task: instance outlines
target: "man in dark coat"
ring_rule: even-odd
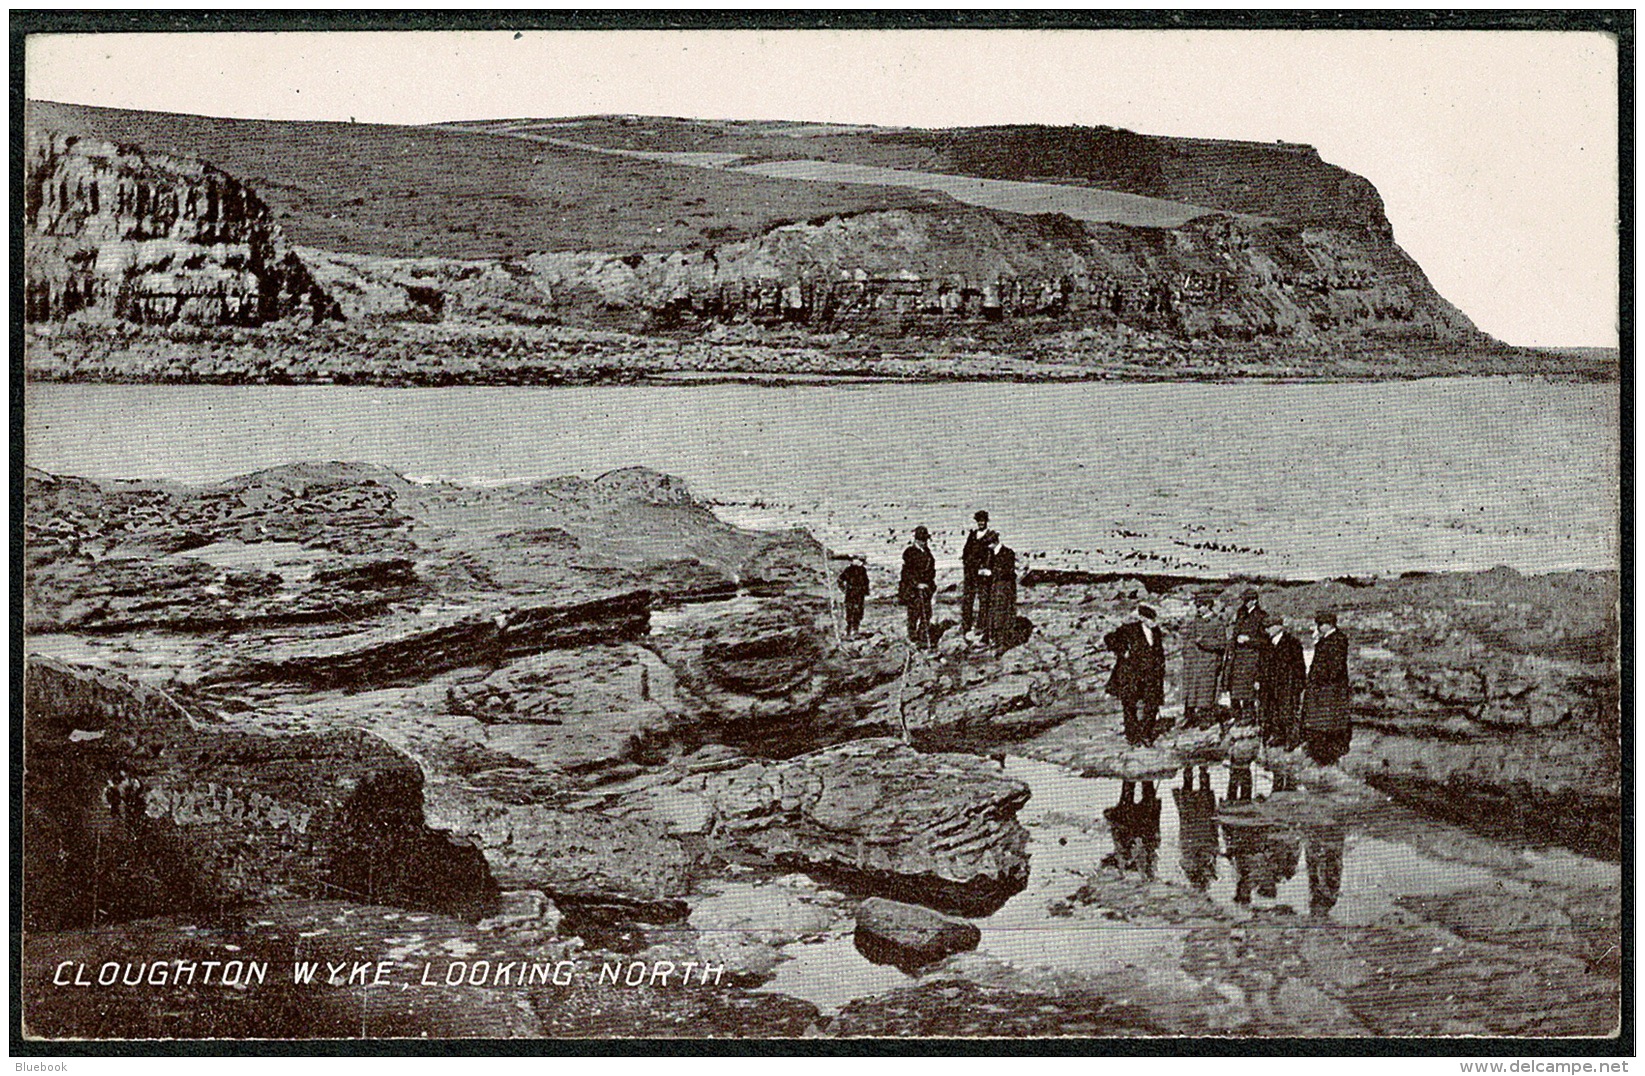
[[[1259,672],[1259,697],[1262,740],[1264,744],[1289,750],[1301,745],[1300,707],[1307,675],[1307,667],[1302,645],[1298,639],[1286,630],[1282,618],[1270,614],[1264,619],[1269,641]]]
[[[1163,701],[1165,662],[1162,632],[1156,622],[1156,612],[1150,605],[1138,605],[1137,620],[1123,625],[1105,636],[1105,646],[1117,656],[1106,691],[1121,701],[1124,717],[1124,730],[1128,743],[1135,745],[1152,745],[1155,737],[1159,709]]]
[[[985,638],[997,651],[1002,652],[1016,643],[1017,589],[1016,554],[1011,548],[1000,543],[994,546],[994,554],[990,562],[990,574],[989,599],[986,605]]]
[[[935,559],[929,548],[929,531],[924,525],[916,527],[913,533],[913,542],[904,550],[902,568],[899,584],[899,600],[907,610],[908,639],[921,648],[929,647],[933,597],[935,585]]]
[[[1316,615],[1318,638],[1308,676],[1303,708],[1303,736],[1308,755],[1319,765],[1333,765],[1348,749],[1351,738],[1350,702],[1351,692],[1347,665],[1348,639],[1338,628],[1336,614],[1325,610]]]
[[[1269,641],[1264,624],[1267,615],[1260,605],[1258,592],[1253,588],[1244,590],[1240,609],[1230,630],[1227,682],[1235,724],[1255,724],[1257,717],[1257,686],[1259,671]]]
[[[968,532],[962,553],[961,631],[968,635],[978,623],[977,606],[981,603],[986,609],[988,588],[991,579],[989,562],[992,556],[992,544],[998,540],[997,533],[989,528],[989,514],[985,511],[977,511],[974,516],[975,526]]]
[[[856,636],[863,618],[865,601],[870,588],[868,575],[863,556],[854,556],[838,578],[838,585],[844,596],[845,618],[846,623],[845,632],[848,637]]]

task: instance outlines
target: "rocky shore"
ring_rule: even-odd
[[[1168,791],[1184,766],[1221,769],[1232,744],[1213,731],[1174,728],[1152,749],[1124,745],[1100,639],[1146,593],[1174,633],[1200,580],[1050,576],[1023,580],[1028,640],[996,657],[946,632],[934,655],[908,657],[888,579],[877,572],[864,636],[842,640],[828,606],[825,551],[803,532],[751,532],[723,524],[676,479],[641,469],[487,489],[419,482],[361,464],[297,464],[202,487],[26,474],[24,1025],[39,1037],[1121,1034],[1610,1034],[1621,995],[1619,578],[1595,572],[1526,577],[1509,571],[1265,587],[1264,606],[1289,618],[1335,607],[1353,644],[1355,743],[1338,768],[1275,751],[1258,762],[1298,787],[1220,808],[1222,879],[1257,877],[1255,902],[1179,879],[1173,855],[1088,806],[1122,781],[1156,781],[1187,859],[1191,819]],[[130,985],[63,987],[54,978],[174,961],[267,961],[269,982],[239,990],[210,984]],[[293,960],[465,966],[457,980],[294,984]],[[505,962],[562,970],[522,984],[496,972]],[[1366,875],[1370,862],[1411,863],[1420,880]],[[1165,715],[1180,715],[1172,659]],[[711,985],[675,973],[717,968]],[[957,615],[945,590],[937,620]]]
[[[1166,333],[1118,328],[1073,330],[970,327],[900,334],[820,332],[757,325],[719,326],[705,332],[648,334],[564,325],[484,322],[410,323],[343,325],[272,324],[255,328],[180,326],[166,328],[93,324],[30,327],[24,341],[28,377],[44,381],[162,384],[363,384],[393,386],[621,384],[684,379],[735,380],[1072,381],[1379,380],[1453,376],[1524,375],[1606,383],[1620,378],[1617,353],[1598,349],[1556,351],[1510,348],[1496,343],[1365,339],[1351,342],[1185,340]]]

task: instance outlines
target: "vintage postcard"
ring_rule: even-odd
[[[18,743],[20,1051],[85,1040],[761,1038],[1233,1038],[1338,1052],[1363,1039],[1559,1039],[1570,1054],[1632,1050],[1625,906],[1624,473],[1619,238],[1618,55],[1633,22],[1594,18],[1572,30],[513,30],[446,32],[35,33],[26,40],[17,318],[26,410],[12,482],[22,501]]]

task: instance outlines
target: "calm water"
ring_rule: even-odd
[[[1478,865],[1435,858],[1402,841],[1371,836],[1352,823],[1334,826],[1308,822],[1307,793],[1290,793],[1296,806],[1261,814],[1227,805],[1228,768],[1212,767],[1213,812],[1185,834],[1174,777],[1158,782],[1159,811],[1154,829],[1126,830],[1140,856],[1115,861],[1116,825],[1103,813],[1122,799],[1120,780],[1082,777],[1048,762],[1013,756],[1004,762],[1005,773],[1030,785],[1031,797],[1018,816],[1029,833],[1029,885],[992,915],[973,920],[982,930],[978,953],[1024,970],[1045,969],[1098,977],[1124,967],[1171,968],[1180,958],[1186,928],[1143,924],[1087,914],[1078,919],[1055,915],[1048,909],[1071,898],[1099,866],[1117,867],[1138,883],[1157,881],[1188,892],[1197,888],[1237,922],[1295,925],[1326,920],[1354,928],[1387,920],[1402,897],[1441,895],[1504,883],[1503,878]],[[830,1013],[855,998],[872,996],[910,983],[911,975],[872,962],[858,950],[849,932],[787,945],[773,980],[761,988],[805,998]],[[1619,885],[1618,867],[1565,852],[1516,850],[1503,852],[1505,864],[1547,868],[1565,877],[1580,875]],[[1272,778],[1258,767],[1253,788],[1259,800],[1271,792]],[[1315,890],[1311,874],[1336,880]],[[1187,872],[1191,862],[1202,885],[1194,885]]]
[[[328,386],[171,387],[39,384],[27,387],[26,459],[33,467],[96,478],[164,477],[199,483],[305,458],[367,461],[417,476],[495,483],[643,465],[683,476],[727,518],[754,525],[805,524],[833,547],[891,560],[915,522],[931,525],[940,557],[953,559],[972,510],[987,506],[1009,544],[1040,563],[1158,571],[1252,572],[1298,576],[1511,566],[1524,571],[1618,566],[1619,386],[1479,378],[1360,384],[892,384],[393,389]]]

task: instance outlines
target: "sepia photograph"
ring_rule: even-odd
[[[1393,1039],[1431,1051],[1632,1055],[1632,862],[1631,353],[1632,13],[1232,28],[762,25],[425,29],[127,24],[38,14],[13,35],[13,394],[13,1053],[315,1040],[550,1051],[588,1040],[988,1040],[1008,1051],[1055,1039],[1106,1049],[1364,1054]]]

